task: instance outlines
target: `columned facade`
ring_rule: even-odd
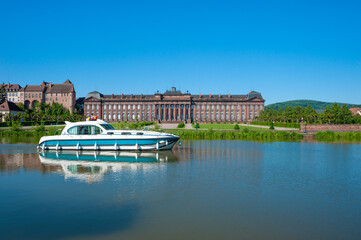
[[[243,122],[253,120],[264,107],[264,100],[259,92],[252,91],[245,95],[211,95],[192,95],[189,93],[183,93],[176,90],[173,86],[172,90],[166,92],[162,94],[158,92],[153,95],[123,95],[103,95],[98,92],[93,92],[88,94],[84,102],[84,113],[86,116],[91,115],[96,115],[100,118],[108,122],[127,121],[147,121],[170,122],[221,122]]]

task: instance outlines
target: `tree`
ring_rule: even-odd
[[[0,104],[6,101],[6,92],[4,84],[3,84],[0,89]]]

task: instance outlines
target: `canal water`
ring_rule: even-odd
[[[183,141],[182,146],[176,146],[173,151],[156,153],[110,152],[100,154],[95,152],[48,152],[38,155],[34,144],[0,144],[0,239],[169,239],[339,239],[361,239],[361,144],[347,144],[284,142],[263,143],[243,141]]]

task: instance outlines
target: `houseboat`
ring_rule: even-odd
[[[66,126],[62,131],[61,135],[45,136],[40,139],[38,147],[41,150],[91,150],[96,151],[100,150],[123,151],[140,151],[163,150],[170,150],[176,143],[179,139],[179,137],[173,134],[144,130],[116,130],[108,123],[102,120],[89,118],[87,121],[77,122],[65,122]]]

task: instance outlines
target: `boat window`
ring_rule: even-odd
[[[104,129],[109,130],[116,130],[109,124],[100,124],[100,127],[101,125]]]
[[[143,133],[139,132],[138,131],[137,135],[143,135]]]
[[[72,135],[96,135],[101,133],[101,129],[99,127],[95,126],[74,126],[68,130],[68,133]]]
[[[131,135],[131,133],[129,132],[122,132],[121,135]]]
[[[78,135],[79,134],[78,130],[80,129],[76,126],[72,127],[68,130],[68,133],[74,135]]]

